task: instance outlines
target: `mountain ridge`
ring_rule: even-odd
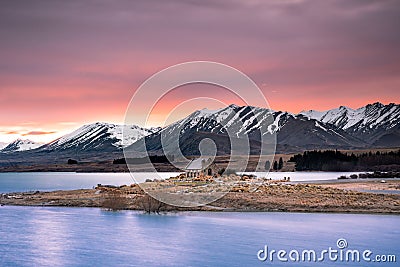
[[[6,153],[19,152],[23,151],[32,150],[40,147],[44,144],[42,143],[34,142],[34,141],[27,139],[21,139],[19,138],[6,145],[0,150],[0,152]]]
[[[168,145],[173,142],[168,140],[169,136],[179,136],[181,150],[184,155],[199,155],[198,149],[200,140],[191,137],[201,134],[204,138],[208,134],[213,136],[213,141],[215,133],[221,136],[228,136],[226,128],[229,127],[237,130],[233,134],[233,138],[242,138],[248,135],[250,146],[258,147],[261,140],[260,136],[261,132],[274,138],[276,137],[278,145],[295,148],[303,147],[307,149],[320,148],[330,148],[335,147],[345,148],[364,147],[366,144],[357,138],[350,135],[332,125],[323,123],[313,119],[310,119],[302,115],[296,115],[291,113],[256,107],[230,105],[225,108],[213,111],[205,110],[195,111],[183,119],[169,125],[154,134],[145,137],[146,147],[146,151],[160,154],[167,150],[168,152]],[[139,144],[134,144],[128,148],[133,151],[144,152],[144,147]],[[229,154],[229,147],[224,138],[225,144],[219,144],[226,149],[216,154]],[[167,147],[163,147],[161,143],[161,135],[165,136],[166,140],[164,143]],[[264,129],[260,132],[260,126],[266,124]],[[179,133],[175,132],[179,129]]]
[[[343,106],[338,108],[325,111],[316,111],[312,110],[308,111],[302,111],[301,114],[311,119],[316,119],[322,122],[334,125],[338,128],[343,130],[353,136],[365,141],[368,145],[377,146],[400,146],[400,139],[395,137],[400,136],[400,105],[398,104],[392,103],[385,105],[379,102],[376,102],[357,109],[353,109]]]
[[[283,111],[275,111],[270,109],[257,107],[232,105],[216,110],[203,109],[195,111],[184,118],[168,125],[163,128],[145,128],[134,125],[129,126],[100,122],[84,125],[72,132],[46,144],[37,145],[21,150],[14,146],[7,148],[11,143],[0,151],[4,153],[23,152],[60,153],[69,152],[73,154],[85,152],[121,152],[123,147],[134,148],[136,143],[143,138],[146,142],[146,149],[156,154],[162,152],[161,139],[161,134],[173,136],[174,131],[180,130],[178,134],[185,155],[198,155],[198,145],[202,138],[210,137],[215,142],[220,142],[221,154],[229,154],[229,148],[227,136],[227,128],[235,129],[234,137],[238,139],[248,136],[255,150],[260,146],[260,128],[264,127],[262,133],[272,136],[276,135],[278,150],[286,151],[312,149],[339,148],[360,148],[391,147],[400,146],[400,105],[392,103],[387,105],[377,102],[357,109],[352,109],[344,106],[324,111],[307,110],[296,114]]]

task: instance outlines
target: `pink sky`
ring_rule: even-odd
[[[60,136],[83,124],[98,121],[122,123],[127,105],[136,88],[151,75],[171,65],[194,60],[210,60],[230,65],[244,72],[257,83],[264,93],[273,109],[296,113],[304,109],[324,110],[344,105],[355,108],[377,101],[384,103],[400,102],[400,36],[398,32],[400,5],[396,0],[349,0],[303,1],[299,0],[275,1],[209,1],[159,1],[10,1],[2,3],[0,19],[0,142],[8,142],[19,137],[45,142]],[[167,111],[186,99],[197,96],[198,88],[187,86],[184,91],[167,96],[157,112]],[[203,95],[225,97],[223,92],[204,89]],[[226,97],[233,102],[238,102],[233,98]]]

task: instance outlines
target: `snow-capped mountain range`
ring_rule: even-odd
[[[299,115],[257,107],[230,105],[230,106],[217,110],[212,111],[205,109],[196,111],[185,118],[166,127],[160,131],[146,137],[146,150],[161,153],[167,149],[161,145],[161,135],[165,136],[166,140],[165,144],[169,145],[168,135],[175,139],[179,134],[180,148],[185,155],[196,155],[200,153],[198,149],[200,141],[206,137],[211,139],[216,143],[219,154],[225,154],[230,153],[230,143],[226,129],[235,129],[233,137],[240,139],[247,135],[250,140],[250,146],[256,150],[261,140],[260,133],[260,128],[265,127],[261,133],[272,135],[276,133],[277,144],[283,146],[289,146],[294,148],[341,147],[361,147],[365,143],[355,138],[333,125],[325,123]],[[140,151],[144,149],[137,144],[133,144],[129,149]]]
[[[325,123],[333,124],[338,127],[345,130],[352,128],[360,129],[365,127],[372,128],[382,127],[382,124],[386,130],[398,124],[400,117],[400,106],[393,103],[386,105],[377,102],[373,104],[369,104],[363,107],[357,109],[353,109],[343,106],[338,108],[325,111],[318,111],[312,110],[299,112],[304,115],[310,118],[318,120]]]
[[[0,151],[5,153],[23,151],[35,149],[43,145],[43,143],[39,143],[32,141],[28,139],[22,140],[23,139],[18,139],[4,146]]]
[[[145,136],[153,133],[159,130],[159,128],[152,128],[148,129],[137,126],[127,126],[98,122],[91,124],[85,125],[70,133],[47,144],[38,143],[28,140],[23,140],[19,139],[7,145],[0,151],[9,153],[11,152],[31,150],[35,149],[37,150],[50,152],[53,151],[60,151],[71,150],[80,151],[97,150],[101,151],[103,150],[107,151],[113,148],[118,149],[122,148],[124,144],[131,144],[135,142],[139,139]]]
[[[1,152],[11,153],[29,150],[33,152],[72,151],[76,153],[83,151],[106,152],[116,152],[127,146],[133,149],[141,138],[146,138],[146,149],[156,153],[162,151],[161,140],[161,135],[172,137],[174,132],[178,131],[180,146],[183,154],[198,154],[198,143],[206,137],[213,139],[223,154],[230,153],[226,129],[235,129],[235,137],[239,139],[247,135],[255,147],[260,143],[260,127],[266,127],[263,133],[271,135],[276,134],[278,149],[295,150],[321,148],[358,148],[381,147],[395,147],[400,146],[400,105],[392,104],[384,105],[380,103],[373,103],[357,109],[353,109],[342,106],[338,108],[325,111],[303,111],[298,114],[272,110],[264,108],[232,105],[221,109],[215,110],[202,109],[194,112],[185,118],[162,128],[152,128],[148,129],[137,126],[125,126],[106,123],[96,123],[85,125],[75,131],[47,144],[37,144],[28,140],[17,140],[3,148]]]
[[[45,150],[65,150],[69,149],[80,150],[99,150],[113,148],[121,149],[126,144],[131,144],[143,137],[158,131],[160,128],[152,128],[148,129],[133,125],[131,126],[119,125],[99,122],[97,123],[85,125],[70,133],[45,145],[40,149]]]
[[[321,111],[303,111],[299,113],[311,119],[315,119],[321,122],[331,124],[362,140],[370,145],[383,146],[400,146],[400,105],[392,103],[385,105],[378,102],[356,109],[352,109],[344,106],[338,108],[320,112]]]

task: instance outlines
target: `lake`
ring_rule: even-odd
[[[1,206],[0,211],[0,266],[181,266],[339,266],[398,266],[398,263],[351,262],[331,261],[327,257],[321,262],[282,262],[277,259],[260,261],[256,255],[267,246],[272,250],[300,251],[309,250],[321,251],[330,247],[337,249],[337,240],[341,238],[346,240],[348,249],[361,251],[368,250],[373,252],[372,257],[378,255],[397,255],[396,261],[400,261],[400,216],[382,215],[330,214],[278,213],[223,213],[195,212],[161,215],[147,215],[134,211],[108,212],[95,208],[25,207]]]
[[[123,185],[129,185],[135,182],[129,173],[86,173],[64,172],[27,172],[13,173],[9,173],[0,173],[0,193],[14,192],[35,191],[37,190],[42,191],[69,190],[78,189],[88,189],[92,188],[98,184]],[[180,173],[173,173],[165,172],[160,174],[163,179],[178,175]],[[150,173],[135,173],[139,177],[148,177],[153,178],[154,174]]]
[[[0,193],[31,191],[48,191],[61,190],[84,189],[92,188],[98,184],[127,185],[134,183],[133,179],[129,173],[85,173],[63,172],[22,172],[20,173],[0,173]],[[299,181],[336,180],[339,176],[344,175],[348,176],[355,172],[275,172],[265,173],[261,172],[255,174],[259,177],[265,177],[273,179],[282,179],[289,176],[293,182]],[[147,178],[153,179],[158,177],[153,173],[135,173],[135,178],[139,181],[143,181]],[[173,173],[166,172],[162,173],[157,173],[164,179],[178,175],[180,173]]]

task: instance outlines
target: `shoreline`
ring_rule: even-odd
[[[358,211],[321,211],[317,211],[309,210],[311,211],[288,210],[230,210],[220,210],[216,209],[214,210],[204,209],[192,210],[178,210],[160,211],[157,215],[173,215],[197,213],[261,213],[287,213],[310,214],[346,214],[361,215],[396,216],[400,216],[400,213],[394,212],[380,212]],[[85,209],[83,208],[92,209],[98,209],[107,212],[136,212],[139,214],[145,214],[144,210],[138,209],[122,209],[111,211],[105,209],[101,207],[93,206],[68,206],[46,205],[28,205],[6,204],[0,204],[0,210],[2,206],[3,207],[23,207],[30,208],[28,207],[39,208],[64,208]]]
[[[377,181],[366,181],[354,183],[345,182],[313,184],[302,184],[274,183],[261,185],[255,192],[249,192],[244,188],[228,193],[221,198],[207,205],[191,208],[185,208],[166,205],[160,205],[157,212],[205,211],[222,212],[293,212],[316,213],[342,213],[371,214],[383,214],[400,215],[400,180],[393,180],[382,184]],[[0,195],[0,204],[5,206],[74,207],[88,207],[105,208],[104,200],[108,198],[110,193],[118,193],[118,200],[124,202],[116,209],[121,210],[145,210],[143,206],[146,196],[138,185],[133,185],[115,188],[99,187],[92,189],[62,190],[47,192],[34,192],[4,193]],[[391,190],[396,193],[383,193],[364,192],[358,191],[367,186],[374,190],[378,188]]]

